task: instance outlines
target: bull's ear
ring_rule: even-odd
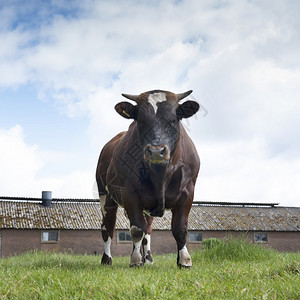
[[[187,101],[180,105],[179,105],[176,111],[177,117],[180,121],[183,118],[188,118],[195,114],[198,110],[199,110],[200,106],[197,102],[193,101]]]
[[[136,119],[137,112],[136,111],[136,106],[135,106],[128,102],[120,102],[115,106],[115,110],[123,117],[129,119]]]

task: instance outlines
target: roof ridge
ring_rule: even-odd
[[[99,199],[91,198],[52,198],[51,200],[54,202],[99,202]],[[0,201],[3,200],[7,200],[26,201],[41,201],[44,199],[37,197],[24,197],[6,196],[0,196]]]
[[[194,201],[193,204],[193,206],[201,205],[220,206],[239,206],[243,207],[247,206],[254,207],[263,207],[265,206],[270,207],[274,207],[280,204],[278,203],[268,203],[250,202],[231,202],[213,201]]]

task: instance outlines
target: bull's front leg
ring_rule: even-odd
[[[142,243],[145,236],[146,228],[146,221],[143,215],[143,212],[139,210],[135,207],[131,206],[131,207],[127,209],[125,208],[127,214],[130,221],[130,232],[133,244],[133,250],[131,255],[130,264],[131,267],[136,266],[142,266],[143,264],[143,258],[141,252]]]
[[[172,218],[172,232],[177,244],[178,252],[177,261],[177,265],[180,267],[188,268],[192,266],[192,260],[187,248],[186,243],[187,234],[187,230],[188,212],[185,211],[180,209],[173,209],[172,212],[173,213]]]
[[[130,233],[132,238],[133,244],[133,251],[131,255],[130,264],[131,267],[136,266],[141,266],[143,265],[143,261],[141,253],[141,249],[142,241],[145,235],[142,229],[143,228],[137,227],[139,226],[132,225],[130,228]]]

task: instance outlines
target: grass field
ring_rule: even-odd
[[[20,256],[0,259],[0,299],[175,299],[179,298],[188,299],[300,299],[300,253],[280,253],[240,241],[230,240],[226,243],[213,240],[205,243],[205,250],[192,252],[193,265],[191,269],[177,269],[175,255],[154,256],[155,261],[154,265],[149,265],[139,268],[129,268],[129,257],[113,258],[113,266],[101,266],[99,256],[85,256],[65,254],[39,252],[27,253]]]

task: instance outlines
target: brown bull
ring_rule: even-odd
[[[150,235],[152,230],[151,225],[153,217],[162,217],[165,209],[172,209],[172,233],[177,243],[178,251],[177,266],[189,267],[193,265],[186,246],[187,226],[189,212],[193,201],[195,185],[200,165],[200,161],[195,146],[179,120],[193,116],[199,109],[199,104],[194,101],[186,101],[180,105],[180,100],[188,96],[192,91],[180,94],[175,94],[167,91],[155,90],[136,95],[122,94],[126,98],[135,101],[136,105],[126,102],[119,103],[114,107],[118,113],[125,118],[133,120],[127,132],[120,133],[107,143],[102,150],[99,158],[96,175],[103,215],[102,234],[104,241],[104,253],[102,257],[102,264],[112,264],[110,246],[115,226],[118,204],[123,206],[130,221],[130,232],[134,246],[130,262],[130,266],[139,266],[145,263],[153,262],[150,249]],[[143,247],[143,257],[140,251]]]

